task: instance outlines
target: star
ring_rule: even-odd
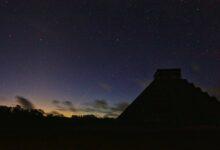
[[[8,36],[10,39],[13,38],[12,34],[9,34]]]
[[[200,12],[200,8],[197,7],[196,10],[198,12]]]
[[[115,42],[120,42],[120,38],[117,37],[115,40]]]

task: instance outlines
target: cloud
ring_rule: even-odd
[[[57,100],[53,100],[52,103],[56,105],[60,103],[61,102]]]
[[[76,108],[72,106],[71,108],[70,106],[69,110],[72,112],[76,112],[78,110]]]
[[[68,101],[64,101],[62,102],[58,100],[53,100],[52,102],[56,107],[57,110],[62,111],[68,111],[75,112],[78,110],[73,106],[72,102]]]
[[[27,99],[23,97],[19,96],[16,96],[16,100],[19,104],[19,106],[20,104],[22,108],[29,110],[34,109],[34,105]]]
[[[51,111],[53,112],[48,113],[48,115],[58,116],[62,116],[64,115],[56,111]]]
[[[111,92],[112,90],[112,86],[108,84],[104,83],[99,83],[99,85],[103,90],[107,92]]]
[[[115,107],[110,108],[114,111],[120,111],[120,112],[125,110],[128,106],[130,104],[127,102],[119,102],[121,103],[117,103],[115,106]]]
[[[56,110],[63,111],[68,111],[68,108],[61,106],[57,105],[56,108]]]
[[[95,112],[104,113],[110,109],[109,105],[107,101],[103,99],[96,99],[98,100],[94,100],[93,102],[85,104],[85,106],[80,109],[81,111],[88,112]]]
[[[111,112],[107,113],[102,117],[107,118],[116,118],[120,115],[119,114],[114,112]]]
[[[129,103],[125,102],[120,102],[116,104],[114,105],[116,106],[111,107],[109,112],[108,112],[103,116],[106,117],[111,118],[115,118],[119,116],[121,112],[122,112],[128,107]]]
[[[144,79],[138,79],[134,81],[136,82],[135,83],[141,88],[142,88],[142,89],[147,87],[147,86],[150,82],[150,80]]]
[[[95,107],[93,108],[102,109],[108,109],[108,102],[106,100],[102,99],[103,100],[95,100],[93,106]]]
[[[119,114],[120,116],[120,113],[126,109],[129,104],[126,102],[122,102],[116,103],[116,104],[112,106],[113,105],[109,105],[109,104],[106,100],[102,99],[103,100],[96,100],[93,102],[86,105],[86,107],[85,107],[80,110],[85,112],[92,113],[98,113],[103,115],[103,117],[107,117],[116,118]]]
[[[72,106],[72,102],[68,101],[64,101],[63,104],[67,106]]]
[[[68,110],[74,112],[78,111],[77,110],[73,105],[72,102],[68,101],[64,101],[63,104],[64,105],[69,108],[68,109]]]
[[[97,99],[93,101],[94,102],[83,104],[85,105],[81,105],[78,107],[76,109],[71,101],[60,101],[56,100],[51,102],[56,106],[56,110],[59,111],[63,112],[64,111],[79,112],[83,112],[89,114],[99,114],[100,116],[107,117],[116,118],[121,112],[125,110],[125,109],[129,104],[126,102],[120,102],[113,105],[111,105],[104,99]]]

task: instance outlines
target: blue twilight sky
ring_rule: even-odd
[[[74,107],[80,108],[85,105],[95,103],[96,100],[101,100],[108,103],[109,107],[125,102],[130,103],[144,88],[148,84],[152,81],[153,74],[157,68],[165,68],[178,67],[182,68],[183,76],[192,82],[220,98],[220,73],[219,69],[220,63],[220,2],[216,0],[138,0],[126,0],[128,1],[116,0],[108,1],[96,0],[92,1],[88,0],[45,0],[41,1],[31,0],[0,0],[0,104],[12,105],[16,104],[15,96],[22,96],[30,100],[37,108],[41,108],[47,111],[52,111],[57,110],[57,106],[53,101],[57,100],[61,106],[64,101],[70,101]],[[61,113],[78,114],[75,112],[58,110]]]

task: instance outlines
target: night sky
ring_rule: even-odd
[[[32,102],[35,108],[40,108],[48,112],[55,111],[69,116],[73,114],[83,114],[114,115],[118,113],[140,93],[153,79],[154,72],[159,68],[171,68],[181,67],[184,78],[219,98],[220,96],[220,1],[216,0],[91,0],[0,0],[0,104],[14,106],[19,102],[15,96],[21,96]]]

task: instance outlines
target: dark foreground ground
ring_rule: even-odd
[[[186,129],[182,130],[174,130],[152,131],[127,131],[123,130],[107,131],[104,130],[100,131],[82,130],[84,131],[73,131],[64,133],[54,132],[44,134],[45,131],[31,131],[26,130],[24,135],[21,131],[14,133],[11,131],[12,134],[5,134],[3,130],[0,139],[0,150],[65,150],[79,150],[83,149],[88,150],[199,150],[203,149],[212,150],[214,149],[219,150],[220,148],[220,130],[216,129]]]
[[[91,115],[85,116],[74,116],[70,118],[54,115],[45,115],[42,110],[34,110],[36,109],[27,110],[23,109],[19,106],[14,107],[0,106],[0,150],[220,150],[220,122],[211,120],[197,120],[199,119],[191,120],[187,120],[184,122],[180,122],[177,120],[174,122],[160,122],[154,123],[128,122],[107,118],[97,118]]]

